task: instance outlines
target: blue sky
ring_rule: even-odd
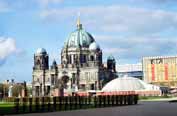
[[[32,77],[33,56],[37,48],[42,47],[46,49],[50,57],[50,63],[55,58],[59,64],[60,62],[60,52],[65,40],[66,40],[70,33],[76,29],[76,21],[78,12],[80,12],[80,18],[85,30],[91,33],[103,50],[104,62],[109,54],[113,54],[116,58],[117,64],[128,64],[141,62],[142,56],[177,55],[177,6],[177,0],[103,0],[37,0],[0,0],[0,81],[13,78],[17,81],[31,81]]]

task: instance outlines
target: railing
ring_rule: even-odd
[[[90,96],[74,96],[56,97],[45,97],[27,98],[15,98],[14,100],[14,104],[13,111],[9,112],[5,112],[1,111],[0,114],[13,114],[39,112],[43,112],[62,111],[80,109],[93,108],[110,107],[117,106],[130,105],[137,104],[138,102],[138,96],[137,94],[133,94],[131,95],[108,95]]]

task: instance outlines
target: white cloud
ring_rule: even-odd
[[[177,47],[177,38],[167,38],[155,36],[156,37],[151,36],[147,37],[149,36],[143,37],[145,36],[127,37],[123,38],[118,36],[112,36],[106,35],[105,37],[103,36],[95,36],[95,39],[99,41],[99,42],[102,46],[103,52],[104,53],[107,55],[112,54],[118,58],[125,59],[133,59],[131,60],[137,59],[142,60],[140,59],[144,56],[170,55],[176,55]]]
[[[7,3],[3,1],[0,1],[0,12],[8,12],[10,9]]]
[[[72,21],[73,17],[77,18],[77,12],[81,12],[81,21],[83,25],[87,29],[91,30],[96,33],[95,38],[98,42],[106,55],[113,54],[116,58],[127,59],[127,61],[131,59],[133,60],[137,59],[142,60],[140,59],[144,56],[167,55],[175,55],[177,50],[177,38],[175,38],[176,34],[177,26],[177,14],[174,12],[166,10],[152,9],[142,8],[138,8],[127,6],[113,5],[108,6],[99,6],[77,7],[71,7],[56,9],[52,9],[44,10],[41,14],[42,19],[47,19],[47,21],[57,21],[61,22]]]
[[[63,0],[38,0],[39,5],[43,7],[46,7],[50,5],[51,4],[59,4],[63,2]]]
[[[12,38],[0,37],[0,60],[4,61],[4,59],[5,61],[7,57],[13,54],[18,52],[16,45],[16,43],[14,39]]]
[[[109,54],[118,54],[122,53],[127,52],[127,49],[121,48],[114,48],[108,47],[110,48],[103,48],[104,52],[104,53]]]
[[[170,29],[176,29],[177,25],[177,14],[173,12],[170,12],[162,10],[152,10],[141,8],[137,8],[126,6],[113,5],[111,6],[100,6],[80,7],[72,7],[60,9],[51,9],[45,10],[41,13],[41,17],[45,19],[54,20],[52,19],[62,21],[67,19],[71,19],[75,16],[76,16],[77,12],[80,12],[82,21],[88,28],[95,28],[96,26],[96,30],[100,31],[109,32],[122,32],[135,33],[142,34],[157,33]]]
[[[144,2],[148,3],[146,2],[155,3],[159,3],[163,4],[170,3],[176,3],[177,1],[177,0],[132,0],[133,2],[140,1]]]

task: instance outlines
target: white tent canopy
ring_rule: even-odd
[[[147,91],[160,90],[160,87],[156,86],[157,85],[148,84],[141,80],[137,78],[124,76],[125,77],[117,78],[111,81],[104,86],[102,90],[104,92],[119,91],[143,91],[141,90]]]

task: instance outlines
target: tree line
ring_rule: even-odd
[[[12,98],[13,97],[17,97],[21,96],[23,88],[24,89],[25,89],[23,84],[14,84],[11,89]],[[8,97],[9,91],[9,86],[11,85],[7,84],[0,83],[0,99],[7,97]],[[32,88],[27,88],[27,96],[31,95],[32,91]]]

